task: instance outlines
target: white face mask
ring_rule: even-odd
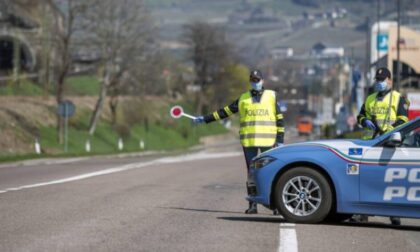
[[[263,80],[258,81],[260,82],[251,82],[252,89],[258,91],[262,90],[263,84]]]

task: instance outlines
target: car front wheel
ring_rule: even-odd
[[[275,204],[287,221],[302,223],[317,223],[322,221],[326,218],[330,211],[332,206],[332,193],[330,185],[324,176],[316,170],[306,167],[295,167],[285,172],[278,180],[275,187]]]

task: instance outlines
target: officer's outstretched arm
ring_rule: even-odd
[[[207,115],[204,116],[204,120],[207,124],[208,123],[215,121],[224,119],[228,117],[233,114],[237,113],[239,109],[238,106],[239,102],[239,98],[229,105],[223,108],[216,111],[211,114]]]

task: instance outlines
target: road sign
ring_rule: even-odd
[[[177,119],[183,116],[187,117],[191,119],[195,119],[197,118],[193,116],[185,113],[183,112],[183,108],[181,106],[177,105],[173,107],[172,107],[170,111],[170,115],[174,118]]]
[[[377,37],[377,50],[381,52],[387,52],[388,50],[388,34],[378,34]]]
[[[64,138],[65,143],[64,144],[64,149],[66,153],[68,149],[68,118],[74,115],[75,111],[75,106],[71,101],[67,100],[60,102],[57,109],[57,114],[64,118],[65,120],[64,127],[65,125],[64,132]]]
[[[286,112],[287,110],[287,102],[285,101],[280,101],[278,104],[280,108],[281,112]]]
[[[75,112],[75,106],[71,101],[67,100],[65,100],[58,105],[57,112],[61,117],[67,118],[73,116]]]

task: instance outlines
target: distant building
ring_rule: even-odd
[[[36,1],[26,0],[0,0],[0,76],[4,79],[11,75],[14,70],[19,69],[19,71],[31,74],[35,76],[40,76],[41,65],[46,63],[43,55],[50,54],[54,54],[55,41],[55,37],[63,28],[63,18],[62,14],[57,8],[52,0],[40,0]],[[54,65],[53,61],[48,64]]]
[[[390,69],[394,78],[394,82],[397,75],[397,42],[398,30],[397,23],[392,21],[384,21],[382,22],[373,24],[371,28],[371,75],[372,77],[377,67],[386,67]],[[410,27],[406,26],[400,26],[400,41],[399,39],[401,71],[400,75],[401,79],[401,88],[407,91],[412,90],[420,91],[420,27],[416,28],[417,26]]]
[[[282,23],[282,25],[286,25],[285,21],[278,18],[274,16],[267,14],[262,7],[257,7],[253,8],[248,8],[246,9],[240,8],[236,10],[232,13],[230,14],[228,19],[230,23],[239,24],[251,24],[272,23]]]
[[[343,47],[328,47],[326,46],[322,43],[317,43],[312,47],[311,54],[312,57],[321,58],[340,58],[344,56],[345,51]]]
[[[294,51],[293,53],[293,48],[289,47],[276,47],[270,51],[271,58],[276,60],[281,59],[293,57]]]
[[[336,19],[343,18],[347,15],[347,10],[343,8],[335,8],[329,11],[323,12],[310,13],[306,11],[302,13],[303,18],[306,20],[317,20],[328,19],[332,20]]]
[[[321,53],[326,47],[323,43],[316,43],[312,48],[312,53],[317,54]]]

